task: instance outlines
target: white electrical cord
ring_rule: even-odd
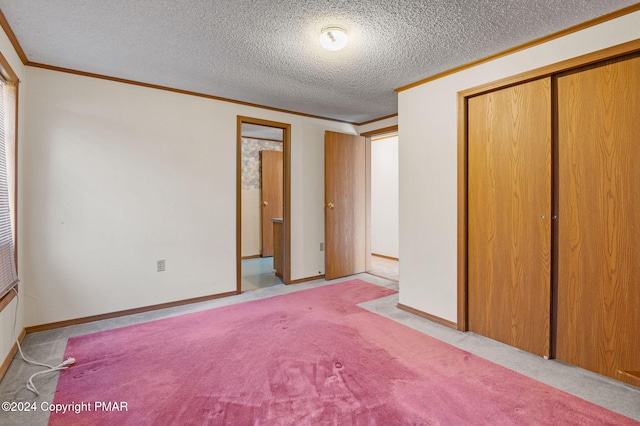
[[[42,363],[28,359],[23,352],[19,340],[16,336],[17,315],[19,303],[19,296],[18,292],[15,288],[11,289],[16,293],[16,307],[12,332],[20,354],[23,360],[28,363],[34,365],[45,367],[48,369],[37,372],[30,376],[26,384],[26,388],[37,395],[40,395],[33,381],[34,378],[40,375],[62,370],[68,369],[71,365],[75,363],[75,358],[69,357],[61,363],[56,366],[52,366],[48,364]]]

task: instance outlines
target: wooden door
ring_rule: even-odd
[[[261,158],[262,206],[262,257],[269,257],[274,255],[274,235],[272,218],[283,218],[283,156],[281,151],[270,151],[264,150],[260,152]]]
[[[551,283],[550,278],[551,232],[551,106],[550,78],[545,78],[474,97],[468,100],[468,320],[469,330],[541,356],[549,356],[550,336]]]
[[[640,80],[640,56],[634,56],[610,61],[561,75],[557,77],[559,179],[558,242],[558,284],[557,359],[636,385],[640,385]]]
[[[365,138],[358,136],[326,131],[325,137],[325,279],[333,279],[366,271],[366,166]]]

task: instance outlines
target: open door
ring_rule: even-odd
[[[283,215],[283,159],[282,152],[265,150],[260,151],[261,159],[262,205],[261,215],[262,229],[262,257],[269,257],[274,255],[274,241],[273,224],[272,219],[277,218],[282,219]]]
[[[367,239],[366,200],[366,146],[364,137],[326,131],[325,136],[325,276],[327,280],[364,272],[366,268]]]

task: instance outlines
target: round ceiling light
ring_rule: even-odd
[[[329,26],[322,29],[320,39],[321,45],[326,49],[332,51],[337,51],[345,47],[347,43],[348,39],[346,31],[344,28],[337,26]]]

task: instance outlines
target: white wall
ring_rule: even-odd
[[[376,121],[359,126],[358,130],[358,134],[366,133],[372,131],[398,125],[398,116],[394,116],[388,118]]]
[[[402,281],[400,285],[400,303],[454,322],[457,318],[457,141],[457,92],[506,77],[632,40],[640,38],[640,11],[616,19],[454,74],[399,93],[399,125],[402,142],[400,149],[400,245],[402,249]]]
[[[14,319],[17,309],[17,320],[15,328],[16,337],[22,330],[24,326],[23,316],[24,308],[24,288],[25,284],[23,279],[23,283],[20,286],[20,292],[19,305],[17,307],[18,299],[14,298],[12,302],[0,312],[0,363],[3,361],[10,351],[14,343]],[[24,110],[27,86],[25,69],[7,37],[3,31],[0,31],[0,51],[20,80],[19,91],[19,108],[18,115],[20,120],[17,128],[18,136],[18,148],[20,151],[25,143],[24,132],[25,134],[25,108]],[[19,277],[23,277],[25,268],[21,261],[25,254],[25,250],[22,244],[22,237],[25,226],[19,220],[17,232],[18,244]],[[23,174],[23,160],[19,155],[19,159],[18,172],[19,174],[18,181]],[[26,206],[20,196],[18,202],[18,212],[24,211]]]
[[[398,136],[371,141],[371,249],[372,253],[399,258],[399,232],[398,165]]]
[[[24,162],[21,195],[24,205],[20,219],[25,231],[21,243],[25,252],[21,259],[27,297],[26,325],[35,325],[231,291],[236,289],[236,119],[240,115],[292,124],[292,220],[292,280],[324,273],[324,257],[318,246],[323,239],[323,143],[325,130],[355,133],[353,126],[103,80],[28,67],[27,74],[30,84],[26,102],[28,125],[26,132],[27,143],[20,155]],[[166,272],[156,273],[157,259],[166,259]]]

